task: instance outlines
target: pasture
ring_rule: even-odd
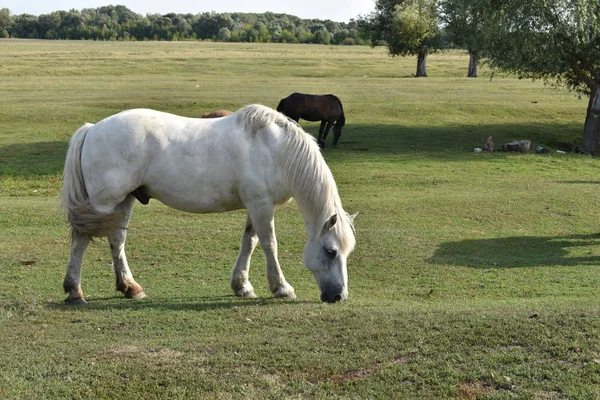
[[[384,49],[306,45],[138,42],[101,42],[0,40],[0,399],[65,398],[229,398],[582,399],[600,398],[600,195],[599,160],[568,153],[581,137],[587,102],[566,91],[545,87],[540,83],[496,75],[492,81],[484,67],[478,79],[466,79],[468,56],[458,51],[429,56],[427,79],[412,78],[417,60],[388,58]],[[96,240],[86,252],[82,282],[88,305],[65,307],[62,283],[69,252],[69,232],[57,204],[68,137],[85,122],[94,122],[127,108],[146,107],[192,117],[218,109],[234,110],[252,102],[276,107],[279,100],[293,92],[336,94],[343,103],[347,121],[338,147],[331,147],[331,134],[323,153],[337,181],[344,208],[355,217],[357,248],[348,261],[349,297],[346,303],[322,304],[313,277],[300,263],[306,234],[295,202],[277,211],[275,218],[281,266],[299,298],[291,300],[270,299],[261,249],[255,251],[250,274],[258,299],[236,299],[229,287],[229,274],[239,247],[246,212],[192,216],[151,201],[147,206],[136,204],[127,242],[129,265],[149,298],[135,302],[116,293],[107,240]],[[550,149],[548,154],[473,153],[491,135],[497,148],[511,140],[526,139]],[[300,121],[305,129],[315,135],[320,124]]]

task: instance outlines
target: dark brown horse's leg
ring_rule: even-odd
[[[323,148],[325,147],[325,139],[327,130],[325,128],[326,124],[328,124],[329,123],[325,120],[322,120],[321,123],[318,136],[317,141],[320,147]],[[324,134],[325,131],[325,136]]]
[[[327,122],[326,120],[322,120],[320,125],[318,137],[318,140],[321,140],[323,135],[324,129]]]
[[[330,129],[331,129],[333,121],[327,121],[326,124],[326,126],[322,136],[323,148],[325,145],[326,139]],[[325,122],[324,120],[323,122]]]

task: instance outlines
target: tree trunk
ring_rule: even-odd
[[[427,53],[428,52],[424,51],[418,53],[417,69],[416,73],[416,77],[427,77],[426,66]]]
[[[468,77],[472,77],[474,78],[478,77],[477,72],[477,66],[479,58],[479,56],[478,52],[474,51],[473,51],[469,49],[470,60],[469,61]]]
[[[600,92],[597,85],[592,90],[592,92],[590,96],[584,128],[583,139],[583,147],[585,151],[594,156],[598,156],[598,149],[600,129]]]

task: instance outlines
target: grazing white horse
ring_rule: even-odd
[[[308,237],[303,254],[304,265],[313,273],[320,290],[322,301],[333,302],[347,300],[347,258],[356,245],[352,219],[343,209],[334,179],[320,152],[314,138],[285,116],[265,106],[249,105],[226,117],[218,119],[194,119],[147,109],[128,110],[109,117],[95,124],[84,124],[71,138],[65,165],[62,204],[72,228],[72,244],[64,284],[68,304],[86,303],[81,287],[81,271],[84,252],[93,236],[108,236],[118,290],[130,298],[144,298],[145,294],[130,272],[124,250],[127,230],[136,198],[145,205],[151,197],[175,209],[195,213],[223,212],[243,208],[248,212],[240,250],[231,273],[231,287],[238,297],[256,297],[249,279],[250,257],[259,239],[265,255],[268,284],[275,297],[295,298],[294,289],[286,280],[279,266],[274,225],[274,209],[294,197],[302,214]]]

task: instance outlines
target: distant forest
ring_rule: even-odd
[[[358,35],[356,22],[342,23],[329,20],[309,19],[302,19],[292,15],[268,12],[260,14],[252,13],[224,13],[206,12],[198,14],[148,14],[144,16],[119,5],[111,6],[65,11],[58,11],[37,16],[28,14],[12,15],[9,9],[5,8],[0,9],[0,38],[68,39],[73,40],[130,40],[143,41],[148,40],[161,41],[202,40],[230,42],[265,42],[335,44],[343,45],[366,44]]]

